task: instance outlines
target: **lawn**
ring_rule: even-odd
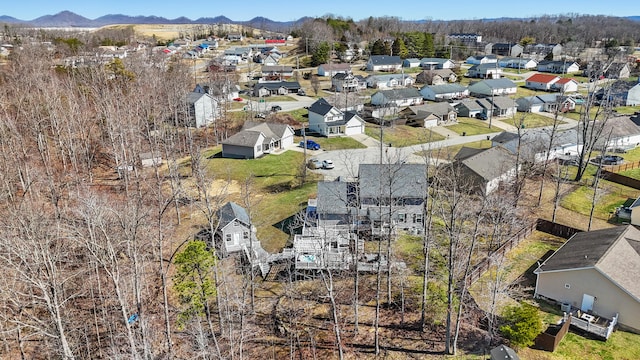
[[[366,148],[366,146],[350,137],[333,137],[331,138],[315,136],[307,136],[307,140],[312,140],[316,142],[320,145],[321,149],[328,150],[358,149],[362,148]],[[298,142],[302,141],[302,137],[296,137],[296,141]]]
[[[304,123],[308,122],[308,110],[303,108],[301,109],[297,109],[289,111],[283,112],[289,114],[294,117],[293,118],[302,123]]]
[[[444,140],[445,137],[432,131],[421,127],[413,127],[405,125],[394,125],[392,126],[383,128],[383,142],[386,144],[390,144],[395,147],[405,147],[430,142]],[[380,126],[375,124],[368,123],[365,129],[366,136],[367,135],[380,141]]]
[[[640,111],[640,106],[622,106],[615,108],[615,109],[617,113],[625,115],[629,115],[633,114],[638,111]]]
[[[462,147],[474,148],[479,149],[486,149],[491,148],[492,144],[491,140],[480,140],[482,141],[471,142],[463,144],[455,145],[444,148],[440,151],[434,151],[432,155],[442,159],[450,159],[458,153]]]
[[[638,190],[604,180],[600,180],[598,194],[596,200],[596,206],[594,210],[594,217],[600,219],[607,221],[618,206],[622,205],[630,198],[636,198],[640,195],[640,191]],[[581,214],[586,216],[590,216],[591,204],[593,197],[593,188],[589,186],[580,186],[563,198],[561,202],[561,206],[567,209]]]
[[[457,124],[446,126],[446,128],[459,134],[466,133],[466,135],[478,135],[499,132],[500,129],[495,128],[490,129],[487,122],[488,121],[465,117],[459,117]]]
[[[524,125],[524,128],[535,128],[553,125],[554,119],[540,114],[532,113],[519,113],[513,118],[501,120],[503,122],[515,126]],[[558,120],[558,124],[564,124],[564,121]]]
[[[288,235],[273,226],[296,213],[304,207],[308,198],[316,192],[316,181],[319,180],[318,175],[308,173],[307,183],[301,187],[295,185],[299,182],[298,170],[303,161],[304,154],[294,151],[287,151],[279,155],[268,155],[262,158],[245,160],[220,158],[221,147],[216,147],[205,154],[208,159],[207,167],[209,174],[217,179],[228,179],[233,181],[242,188],[250,180],[251,201],[255,207],[252,219],[257,228],[258,234],[263,246],[267,251],[276,252],[285,245]],[[233,196],[241,197],[241,194],[232,194],[230,200],[242,202],[242,198],[234,199]],[[186,168],[189,164],[183,164]]]

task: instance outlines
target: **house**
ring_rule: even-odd
[[[223,55],[226,56],[237,56],[245,60],[252,57],[254,53],[251,47],[233,47],[225,50],[224,49]]]
[[[545,58],[550,52],[555,60],[562,55],[563,48],[561,44],[546,44],[538,43],[540,44],[528,45],[525,50],[525,51],[532,55],[534,55],[541,59]]]
[[[470,117],[475,117],[479,114],[487,113],[485,108],[475,99],[463,99],[454,106],[459,116]],[[491,105],[486,105],[489,106]]]
[[[628,63],[624,62],[625,63],[619,62],[611,63],[604,73],[604,77],[611,79],[628,79],[631,75],[631,70]]]
[[[410,75],[406,75],[403,73],[401,74],[372,75],[367,76],[365,80],[366,80],[367,86],[371,88],[382,89],[390,89],[402,87],[408,87],[414,84],[415,80]]]
[[[555,113],[556,111],[565,112],[574,110],[576,106],[576,100],[571,97],[552,94],[544,94],[546,95],[529,96],[516,99],[517,106],[517,110],[521,112],[530,112],[534,113],[543,112]]]
[[[377,55],[372,55],[369,59],[366,64],[366,69],[369,71],[382,71],[393,72],[401,70],[402,65],[402,61],[399,56]]]
[[[419,73],[416,77],[416,82],[418,83],[430,85],[439,85],[449,83],[455,83],[458,79],[456,73],[450,69],[436,69],[434,70],[425,70]]]
[[[470,45],[473,46],[482,42],[482,36],[478,34],[474,33],[452,33],[446,36],[448,43],[461,43],[468,46]]]
[[[519,356],[516,353],[513,349],[505,345],[501,345],[494,348],[490,351],[490,360],[520,360]]]
[[[244,38],[242,34],[240,33],[229,33],[227,36],[227,40],[230,41],[242,41]]]
[[[576,62],[570,61],[561,61],[543,60],[538,63],[537,71],[542,72],[567,74],[580,72],[580,67]]]
[[[524,48],[520,44],[502,43],[490,43],[485,46],[485,53],[490,54],[501,56],[505,56],[516,57],[520,56],[523,52]]]
[[[596,142],[596,148],[601,149],[605,148],[612,149],[617,148],[628,149],[636,147],[640,142],[640,126],[638,118],[631,118],[628,116],[620,116],[607,119],[603,126],[601,120],[597,120],[592,124],[597,128],[602,127],[602,134],[608,134],[605,136],[600,136]],[[579,124],[578,129],[582,130],[582,124]],[[608,143],[604,144],[608,137]]]
[[[451,59],[439,58],[421,58],[420,61],[420,67],[426,70],[447,69],[451,69],[455,68],[456,64]]]
[[[510,151],[513,155],[520,154],[520,158],[523,162],[536,163],[565,157],[578,155],[582,148],[582,145],[578,143],[578,137],[577,130],[575,128],[566,130],[557,131],[552,140],[549,132],[544,129],[526,129],[521,131],[520,135],[514,132],[503,132],[492,138],[492,146],[500,146]],[[548,146],[551,140],[551,147]],[[549,153],[547,157],[547,150]]]
[[[480,96],[480,97],[506,95],[510,95],[515,94],[517,90],[517,86],[514,82],[509,79],[505,78],[499,79],[488,79],[484,80],[471,84],[468,88],[471,95]]]
[[[469,96],[469,90],[465,87],[459,84],[444,84],[440,85],[426,85],[419,90],[420,94],[422,95],[425,100],[438,101],[442,101],[452,99],[461,99]]]
[[[476,65],[490,63],[497,63],[497,58],[496,56],[492,54],[487,54],[489,55],[483,55],[469,56],[466,60],[466,64]]]
[[[537,60],[519,57],[504,57],[498,60],[498,65],[505,68],[509,68],[526,70],[535,69],[538,64]]]
[[[596,317],[603,317],[609,319],[616,319],[620,326],[636,332],[640,331],[640,248],[640,231],[632,225],[627,225],[586,232],[578,232],[568,240],[533,272],[537,275],[535,293],[534,297],[549,299],[589,314],[593,318],[579,317],[598,324]]]
[[[338,92],[356,92],[367,89],[367,80],[360,75],[354,75],[350,73],[338,73],[333,76],[331,80],[332,84],[332,89]]]
[[[399,88],[401,89],[389,90],[382,90],[375,93],[371,96],[371,104],[375,106],[386,106],[391,105],[400,107],[405,106],[417,105],[423,103],[423,98],[420,92],[414,88]]]
[[[579,86],[578,82],[574,79],[564,77],[566,78],[561,78],[552,85],[552,89],[555,91],[558,91],[562,93],[577,92]]]
[[[351,72],[350,64],[344,63],[332,63],[328,64],[322,64],[318,66],[317,72],[318,76],[325,76],[332,77],[337,74],[346,74]]]
[[[502,68],[496,63],[484,63],[480,64],[474,65],[470,67],[465,75],[468,77],[490,79],[496,79],[500,78],[503,72]]]
[[[461,178],[468,182],[470,191],[476,191],[483,195],[488,195],[498,189],[501,184],[511,182],[515,176],[516,170],[516,158],[505,148],[498,146],[487,149],[472,149],[463,147],[455,157],[454,164],[459,167]]]
[[[223,141],[222,142],[222,157],[227,158],[252,159],[262,157],[265,153],[263,148],[268,148],[272,145],[263,133],[259,131],[248,131],[244,130],[239,132]]]
[[[153,152],[146,152],[144,153],[140,153],[140,161],[141,165],[143,168],[148,167],[154,167],[158,166],[162,164],[162,158],[160,154],[161,153]]]
[[[610,85],[607,89],[603,88],[599,89],[595,94],[597,100],[601,102],[608,102],[612,106],[636,106],[640,105],[640,82],[618,80],[610,84]]]
[[[496,96],[489,98],[485,99],[492,105],[490,109],[486,109],[491,112],[491,116],[506,117],[514,116],[517,112],[517,104],[514,100],[507,96]]]
[[[440,102],[436,103],[431,103],[415,106],[411,106],[401,112],[401,113],[407,120],[407,124],[411,125],[413,124],[417,124],[422,127],[427,127],[438,126],[455,123],[457,122],[457,113],[455,109],[451,104],[444,102]]]
[[[526,79],[525,83],[525,87],[536,90],[550,91],[555,83],[560,80],[559,76],[547,74],[537,73]]]
[[[226,257],[231,254],[242,251],[243,245],[248,245],[252,237],[255,237],[256,229],[252,226],[250,218],[246,210],[235,202],[228,202],[217,211],[218,227],[216,234],[214,238],[216,247],[219,251],[222,257]]]
[[[636,226],[640,226],[640,197],[639,197],[629,206],[630,214],[630,222],[631,224]]]
[[[415,68],[420,67],[420,59],[414,58],[403,59],[403,67],[410,68]]]
[[[294,72],[293,67],[289,66],[281,65],[264,65],[261,69],[261,73],[264,80],[269,81],[283,81],[292,77]]]
[[[211,95],[199,92],[190,92],[187,96],[186,103],[187,101],[187,109],[189,120],[189,126],[202,127],[206,126],[214,121],[217,113],[217,103]]]
[[[259,131],[264,134],[266,139],[269,139],[269,143],[272,144],[268,149],[262,149],[265,153],[279,150],[283,150],[293,146],[294,144],[294,137],[295,131],[290,125],[277,123],[247,121],[243,125],[242,130],[249,131]]]
[[[321,98],[315,102],[308,108],[309,124],[309,130],[318,133],[323,136],[331,137],[340,136],[350,136],[364,133],[365,123],[363,119],[353,111],[348,111],[344,112],[329,103],[325,99]]]
[[[399,230],[411,231],[415,233],[422,231],[424,215],[423,210],[424,200],[427,189],[427,182],[424,165],[418,164],[394,163],[390,164],[360,164],[358,171],[358,190],[360,202],[360,214],[366,217],[374,234],[379,233],[388,229],[392,231]]]
[[[349,92],[341,92],[337,93],[334,93],[323,98],[330,104],[335,107],[341,111],[346,112],[350,111],[359,113],[364,110],[364,100],[360,96],[355,93]]]
[[[268,82],[258,83],[254,85],[253,92],[254,96],[261,97],[269,96],[274,95],[285,95],[293,93],[297,93],[302,88],[298,82],[281,81],[279,82]]]
[[[194,90],[194,92],[206,93],[210,95],[219,103],[226,101],[231,101],[235,98],[239,97],[240,86],[233,82],[229,79],[225,78],[219,78],[204,84],[197,84]]]

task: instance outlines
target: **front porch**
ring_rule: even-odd
[[[571,320],[570,326],[595,337],[606,341],[613,331],[618,319],[618,313],[611,319],[606,318],[590,312],[583,312],[578,309],[573,308],[569,313],[564,312],[563,321],[567,321],[570,316]]]

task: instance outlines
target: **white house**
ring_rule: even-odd
[[[498,60],[498,65],[505,68],[521,69],[524,70],[535,69],[538,64],[537,60],[519,57],[504,57]]]
[[[368,71],[397,71],[401,70],[402,64],[402,60],[399,56],[377,55],[371,55],[367,63],[366,67]]]
[[[498,61],[496,56],[492,54],[487,54],[489,55],[483,55],[469,56],[466,60],[466,64],[476,65],[488,63],[497,63],[497,60]]]
[[[553,84],[552,88],[553,90],[565,93],[573,92],[577,92],[579,86],[578,82],[574,79],[570,78],[561,78]]]
[[[420,67],[420,59],[414,58],[408,58],[403,61],[403,67],[410,68],[415,68]]]
[[[501,77],[503,70],[497,63],[486,63],[474,65],[467,70],[466,76],[475,78],[496,79]]]
[[[325,99],[321,98],[311,105],[308,110],[309,120],[309,130],[328,137],[343,136],[350,136],[364,133],[365,122],[357,113],[350,111],[344,112],[328,103]]]
[[[418,90],[425,100],[437,101],[438,100],[459,99],[464,98],[469,96],[469,90],[465,87],[461,85],[457,84],[443,84],[439,85],[427,85]]]
[[[555,61],[543,60],[538,63],[537,70],[541,72],[558,73],[562,73],[567,74],[580,72],[579,64],[575,62],[571,61]]]
[[[470,94],[480,96],[486,96],[509,95],[515,94],[517,90],[517,86],[514,82],[509,79],[505,78],[499,79],[488,79],[477,82],[472,84],[468,87]]]
[[[360,75],[354,75],[351,73],[338,73],[332,77],[331,81],[333,89],[338,92],[355,92],[367,89],[367,84],[366,80]]]
[[[187,96],[188,115],[190,119],[190,125],[198,128],[201,127],[206,126],[214,121],[217,111],[217,103],[213,97],[208,94],[199,92],[190,92]]]
[[[375,106],[385,106],[392,105],[400,107],[401,106],[408,106],[421,104],[423,102],[423,98],[419,91],[413,88],[399,88],[401,89],[389,90],[382,90],[377,92],[371,96],[371,104]]]
[[[420,67],[426,70],[443,69],[451,69],[455,68],[456,64],[451,59],[439,58],[421,58],[420,61]]]
[[[561,79],[558,76],[549,74],[536,73],[525,80],[525,87],[536,90],[550,91],[555,83]]]
[[[337,74],[344,74],[349,73],[351,69],[349,64],[343,63],[332,63],[330,64],[322,64],[318,66],[317,72],[318,76],[325,76],[332,77]]]
[[[367,86],[371,88],[382,89],[391,89],[401,87],[407,87],[412,85],[415,83],[415,79],[409,75],[403,74],[387,74],[383,75],[370,75],[366,78]]]

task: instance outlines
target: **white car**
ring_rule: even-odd
[[[334,168],[334,164],[332,160],[323,160],[322,165],[323,168],[326,169],[332,169]]]

